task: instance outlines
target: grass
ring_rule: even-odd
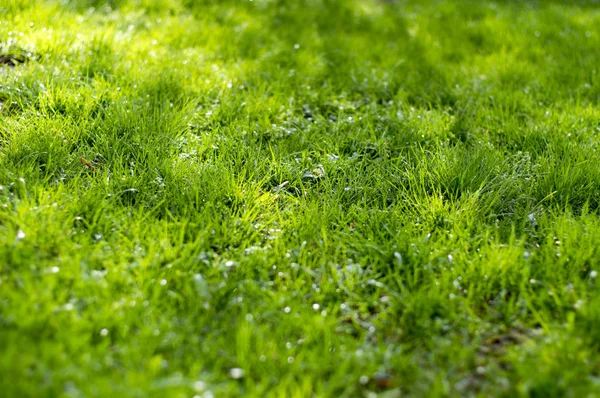
[[[0,0],[0,246],[0,389],[4,396],[226,397],[231,396],[455,396],[594,397],[600,389],[600,216],[600,9],[597,1],[496,1],[256,0],[252,1],[166,0]]]

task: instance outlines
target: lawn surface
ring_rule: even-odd
[[[255,396],[325,397],[474,396],[580,397],[600,395],[600,21],[600,4],[590,0],[555,1],[205,0],[0,0],[0,393],[6,397],[216,397]]]

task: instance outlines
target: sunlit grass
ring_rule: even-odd
[[[18,65],[0,65],[0,391],[7,396],[338,396],[587,396],[599,389],[600,301],[597,279],[600,268],[600,164],[597,159],[600,128],[600,9],[595,1],[264,1],[115,0],[5,1],[0,1],[0,56],[19,56]]]

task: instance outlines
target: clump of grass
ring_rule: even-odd
[[[466,396],[594,394],[597,386],[598,310],[600,171],[597,161],[600,83],[597,77],[600,13],[590,2],[353,1],[183,1],[143,0],[64,2],[28,1],[0,4],[6,15],[0,30],[0,82],[0,388],[8,396],[60,395],[259,396]]]

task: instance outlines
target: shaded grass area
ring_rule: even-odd
[[[600,12],[595,1],[258,1],[56,1],[1,1],[0,59],[20,59],[0,66],[0,389],[9,396],[240,396],[506,396],[585,396],[599,388],[600,300],[597,281],[600,258],[600,165],[598,161]]]

